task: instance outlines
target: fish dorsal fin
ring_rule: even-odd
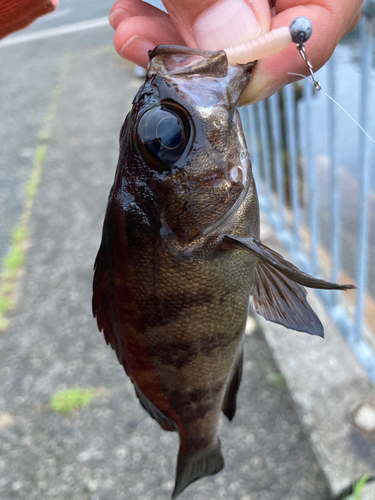
[[[343,290],[356,288],[352,285],[340,285],[315,278],[301,271],[295,266],[286,260],[279,254],[253,238],[245,238],[229,236],[223,238],[222,249],[229,248],[245,249],[251,252],[259,259],[254,269],[254,283],[252,292],[255,311],[266,319],[292,329],[323,337],[324,335],[322,324],[308,303],[306,297],[306,291],[303,286],[320,289]]]

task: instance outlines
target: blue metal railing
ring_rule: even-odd
[[[371,324],[371,314],[365,314],[365,301],[373,305],[375,319],[375,285],[368,278],[375,265],[370,259],[371,241],[370,203],[375,191],[375,178],[372,174],[375,166],[375,146],[327,96],[315,91],[310,80],[306,79],[296,85],[290,85],[266,100],[241,111],[258,189],[261,211],[300,267],[311,274],[320,274],[334,282],[345,281],[355,282],[358,288],[354,301],[350,303],[341,292],[320,292],[329,312],[371,379],[375,384],[375,324]],[[340,45],[328,64],[318,74],[318,78],[327,93],[350,111],[371,137],[375,137],[374,99],[375,73],[373,66],[373,38],[370,34],[375,22],[371,15],[362,16],[359,28],[349,40]],[[357,105],[357,112],[352,108]]]

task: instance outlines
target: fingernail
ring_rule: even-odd
[[[216,5],[199,17],[194,28],[196,41],[199,48],[210,50],[215,50],[227,48],[252,40],[260,34],[261,28],[255,15],[249,4],[244,0],[226,0]]]
[[[124,12],[124,10],[122,9],[115,9],[114,11],[110,13],[108,20],[109,24],[113,27],[114,27],[114,21],[116,17],[120,14]]]
[[[133,36],[124,44],[118,52],[123,57],[129,59],[128,55],[130,51],[133,53],[136,49],[136,53],[145,55],[147,58],[148,51],[153,49],[155,47],[155,43],[153,43],[147,39],[139,36]]]

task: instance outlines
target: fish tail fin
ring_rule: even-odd
[[[215,474],[224,468],[224,459],[221,452],[221,447],[220,440],[216,437],[216,442],[194,453],[182,453],[180,448],[177,464],[176,477],[174,490],[171,498],[174,499],[188,486],[195,481],[206,476]]]

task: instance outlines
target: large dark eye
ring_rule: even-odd
[[[139,153],[159,171],[170,170],[184,154],[189,142],[190,132],[190,124],[186,112],[176,106],[162,105],[153,108],[145,112],[140,119],[136,128],[136,142]]]

